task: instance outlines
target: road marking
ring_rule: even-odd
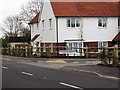
[[[9,69],[6,67],[2,66],[2,69]]]
[[[33,76],[33,74],[25,72],[21,72],[22,74],[30,76]]]
[[[11,61],[11,59],[7,58],[2,58],[2,60]]]
[[[77,89],[83,90],[84,89],[73,85],[71,85],[66,83],[60,82],[60,84],[66,86],[71,87]]]

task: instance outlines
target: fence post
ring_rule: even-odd
[[[8,49],[8,55],[11,55],[11,50],[9,46]]]
[[[86,46],[86,58],[88,58],[88,46]]]
[[[114,45],[113,56],[113,65],[117,65],[118,63],[118,45],[116,45],[118,44]]]
[[[25,57],[28,57],[28,49],[26,45],[25,48]]]
[[[33,54],[33,50],[32,52],[33,49],[31,45],[29,49],[31,58]]]

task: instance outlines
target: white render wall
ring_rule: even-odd
[[[44,3],[43,9],[41,15],[40,25],[40,29],[41,41],[44,42],[56,42],[56,19],[52,10],[52,8],[50,2],[49,2],[46,0]],[[50,25],[49,19],[52,19],[52,27],[50,30],[49,26],[50,28],[49,23]],[[44,28],[43,30],[42,20],[44,20]]]
[[[118,18],[116,17],[108,17],[107,26],[106,28],[99,28],[98,25],[98,17],[83,17],[83,19],[82,19],[84,23],[83,26],[83,35],[86,42],[89,41],[87,42],[98,41],[112,41],[112,40],[116,35],[118,32]],[[66,18],[64,17],[62,18],[60,18],[58,19],[59,23],[58,21],[59,25],[58,24],[59,28],[59,42],[63,42],[65,40],[76,39],[80,39],[79,36],[80,29],[78,28],[68,28],[66,24]]]
[[[31,24],[31,40],[36,34],[40,34],[40,30],[38,26],[37,28],[37,23],[33,24]]]

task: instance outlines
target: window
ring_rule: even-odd
[[[73,43],[74,49],[77,53],[78,45],[77,43]]]
[[[99,18],[98,21],[98,27],[107,27],[107,18],[105,17],[101,18]]]
[[[80,19],[78,18],[68,18],[67,21],[67,27],[73,27],[71,28],[80,27]]]
[[[71,19],[71,27],[75,27],[75,19]]]
[[[42,20],[42,27],[44,30],[44,20]]]
[[[120,26],[120,16],[118,19],[118,26]]]
[[[39,29],[39,24],[37,22],[37,29]]]
[[[80,19],[78,17],[76,20],[76,27],[80,27]]]
[[[70,19],[67,19],[67,27],[68,27],[72,26],[70,24]]]
[[[107,43],[108,42],[98,42],[98,49],[101,50],[104,48]]]
[[[52,19],[49,19],[49,28],[52,29]]]
[[[69,50],[72,50],[72,43],[69,43]]]
[[[34,31],[34,23],[32,26],[32,31]]]

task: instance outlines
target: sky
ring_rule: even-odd
[[[14,15],[18,15],[20,13],[20,8],[24,4],[31,0],[0,0],[0,27],[1,26],[3,21],[5,18],[12,15],[14,16]],[[120,0],[103,0],[103,1],[120,1]],[[0,37],[2,37],[3,34],[2,34],[2,32],[1,32],[2,30],[0,29]],[[86,0],[86,1],[98,1],[98,0]],[[60,1],[60,0],[55,0],[55,1]],[[72,0],[68,0],[68,1],[72,1]],[[79,2],[80,0],[78,0]],[[83,0],[80,1],[83,1]],[[63,1],[65,1],[63,0]],[[53,0],[54,1],[54,0]],[[75,1],[75,0],[74,1]],[[77,0],[76,0],[77,1]],[[101,0],[100,0],[101,1]]]
[[[21,6],[31,0],[0,0],[0,26],[1,26],[3,21],[6,17],[11,16],[18,15],[20,12],[20,8]],[[3,34],[2,33],[0,29],[0,36],[1,38]]]

